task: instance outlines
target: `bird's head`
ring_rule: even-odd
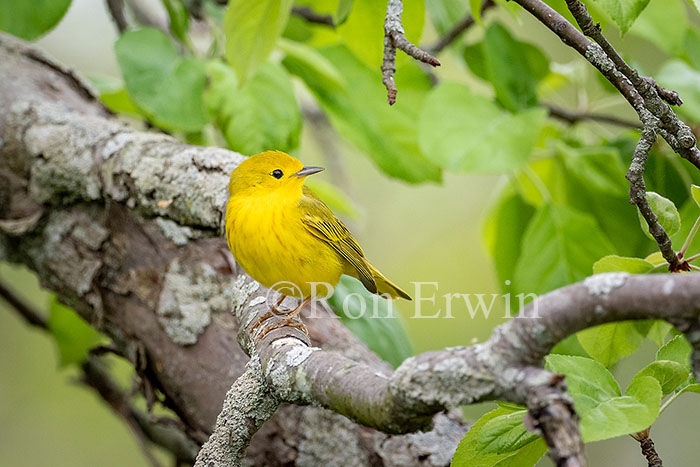
[[[277,151],[268,151],[248,157],[232,172],[228,191],[232,195],[248,190],[253,190],[262,192],[281,191],[301,192],[304,180],[307,176],[325,170],[321,167],[305,166],[297,159],[283,152]]]

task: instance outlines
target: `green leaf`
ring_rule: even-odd
[[[642,259],[638,258],[623,257],[615,255],[609,255],[602,258],[593,265],[593,273],[597,274],[609,272],[627,272],[633,274],[643,274],[649,272],[654,266],[650,263]]]
[[[700,122],[700,71],[693,69],[686,63],[676,60],[671,60],[664,65],[656,75],[656,79],[659,84],[667,88],[677,91],[682,97],[684,104],[676,109],[679,114],[695,122]]]
[[[648,4],[650,0],[589,0],[594,4],[598,6],[609,15],[612,20],[617,24],[623,35],[627,32],[637,18],[642,12]]]
[[[372,70],[359,61],[345,46],[331,46],[320,52],[339,71],[347,85],[341,91],[297,61],[287,57],[283,63],[290,72],[299,76],[311,90],[339,133],[363,152],[387,175],[412,183],[441,180],[441,170],[421,153],[418,143],[416,124],[418,120],[421,104],[430,85],[421,69],[411,62],[398,69],[397,80],[401,95],[399,101],[391,107],[386,104],[386,91],[381,83],[381,75],[378,69]]]
[[[26,40],[33,40],[54,28],[64,16],[71,4],[71,0],[0,0],[0,30],[4,31]]]
[[[236,72],[240,82],[245,83],[267,59],[275,46],[288,20],[293,0],[230,0],[224,16],[223,29],[226,36],[225,54],[228,61]]]
[[[680,393],[691,392],[697,393],[700,394],[700,383],[693,383],[683,387],[680,391]]]
[[[143,112],[133,103],[120,80],[111,76],[102,75],[88,77],[98,91],[100,101],[110,109],[116,113],[130,116],[136,118],[143,118]]]
[[[697,70],[700,70],[700,32],[693,28],[686,28],[686,35],[684,40],[683,51],[685,55],[685,59],[691,66]],[[700,0],[697,0],[700,4]]]
[[[680,215],[673,202],[654,192],[647,192],[647,198],[651,208],[658,218],[658,221],[670,237],[679,231],[681,227],[681,220]],[[649,232],[649,228],[645,220],[638,211],[639,222],[643,232],[650,238],[653,239],[652,235]]]
[[[675,362],[682,365],[689,372],[691,368],[690,361],[690,357],[692,350],[691,346],[683,335],[677,335],[667,343],[659,349],[656,355],[656,360],[666,360]]]
[[[515,40],[506,28],[499,23],[495,22],[489,25],[486,31],[483,43],[483,51],[488,79],[492,83],[498,100],[505,108],[514,112],[523,109],[534,106],[537,102],[536,89],[537,82],[542,75],[546,75],[549,68],[548,60],[538,48]]]
[[[352,9],[353,3],[354,0],[339,0],[335,14],[333,20],[336,27],[344,23],[347,19]]]
[[[595,222],[590,216],[563,206],[552,204],[545,204],[537,210],[524,235],[521,255],[516,264],[514,276],[514,287],[518,292],[540,294],[580,280],[588,276],[595,261],[613,251],[613,247]]]
[[[182,42],[188,42],[189,18],[189,13],[185,5],[182,0],[161,0],[168,13],[169,19],[169,27],[174,36]]]
[[[477,24],[482,24],[481,15],[481,9],[483,1],[484,0],[469,0],[469,4],[471,13],[474,19]]]
[[[586,352],[593,358],[607,367],[609,367],[621,359],[635,352],[639,347],[643,340],[643,336],[639,334],[635,326],[634,322],[615,322],[598,326],[580,331],[577,335],[579,341]]]
[[[608,147],[571,148],[560,144],[557,149],[567,171],[570,175],[593,190],[609,196],[628,197],[629,186],[624,178],[626,169],[619,156],[618,152]]]
[[[239,87],[235,74],[228,66],[219,62],[210,62],[208,68],[211,85],[205,96],[205,102],[210,113],[215,116],[216,124],[222,131],[230,149],[249,155],[272,149],[289,151],[297,147],[302,122],[300,112],[289,75],[282,66],[272,63],[263,64],[252,78],[243,87]]]
[[[501,454],[514,451],[523,447],[539,438],[539,436],[526,430],[523,424],[523,416],[527,415],[527,410],[518,410],[518,411],[496,417],[486,422],[482,428],[476,441],[477,445],[477,452],[482,453],[494,453]]]
[[[641,321],[635,321],[638,330],[642,335],[658,345],[660,347],[664,345],[665,338],[672,329],[672,325],[666,321],[662,320],[645,320]]]
[[[180,58],[173,44],[166,34],[156,29],[146,28],[123,33],[115,45],[115,51],[124,79],[126,89],[134,103],[144,110],[147,115],[158,125],[164,128],[175,131],[193,132],[201,130],[207,122],[202,100],[202,96],[206,82],[206,75],[203,62],[196,59]]]
[[[346,45],[353,53],[359,59],[373,70],[378,70],[381,66],[383,54],[384,25],[387,9],[387,3],[383,1],[371,0],[354,0],[351,13],[345,22],[336,29]],[[402,21],[406,37],[412,44],[419,44],[422,36],[425,12],[425,2],[421,0],[404,0]],[[397,63],[405,62],[413,59],[400,52],[397,55]]]
[[[655,378],[643,375],[635,377],[627,390],[625,396],[621,395],[619,388],[611,373],[600,363],[587,358],[559,355],[546,356],[546,367],[552,371],[565,375],[569,393],[574,400],[576,411],[581,417],[581,432],[585,442],[591,442],[615,437],[640,431],[651,425],[657,417],[662,395],[661,386]]]
[[[483,238],[487,249],[493,258],[494,264],[500,283],[504,284],[506,280],[512,281],[514,276],[515,263],[512,259],[520,257],[522,239],[528,224],[534,214],[535,210],[510,184],[501,194],[499,199],[490,210],[485,219],[483,230]]]
[[[485,173],[501,173],[515,171],[528,160],[537,138],[540,129],[546,118],[546,111],[542,109],[530,109],[514,115],[501,110],[486,97],[472,93],[466,86],[454,83],[447,83],[438,86],[426,97],[419,124],[419,140],[422,151],[434,162],[453,171]]]
[[[97,331],[91,327],[73,310],[61,304],[55,299],[51,303],[48,324],[48,328],[53,335],[58,347],[59,355],[59,365],[62,367],[72,364],[83,362],[86,358],[90,349],[99,345],[103,340],[102,335]]]
[[[691,185],[691,191],[692,197],[696,204],[700,207],[700,186],[695,185]]]
[[[643,11],[629,30],[630,34],[645,38],[670,55],[675,55],[682,51],[688,25],[688,20],[685,7],[681,1],[675,0],[653,0]]]
[[[518,409],[507,407],[499,407],[482,416],[477,422],[473,424],[460,442],[451,463],[452,467],[533,467],[548,449],[545,443],[542,439],[535,440],[515,451],[500,454],[479,452],[478,441],[485,425],[496,418],[509,415]]]
[[[391,301],[367,291],[357,279],[343,275],[335,289],[333,295],[328,299],[328,303],[346,326],[375,353],[395,367],[412,355],[411,344],[400,316],[392,306]]]
[[[279,44],[280,49],[284,52],[287,58],[282,62],[286,66],[291,60],[295,61],[294,67],[304,67],[307,71],[307,73],[315,75],[313,79],[318,80],[325,83],[330,89],[341,90],[345,87],[345,81],[343,77],[330,61],[327,59],[315,49],[307,45],[298,42],[280,39]]]
[[[689,369],[677,362],[668,360],[658,360],[648,365],[637,374],[637,376],[649,376],[654,378],[659,382],[664,397],[677,389],[679,385],[688,379],[689,375]]]
[[[694,6],[697,12],[700,13],[700,0],[688,0],[689,3]]]
[[[467,15],[468,11],[466,3],[462,0],[433,0],[426,3],[426,7],[431,17],[432,23],[439,35],[443,35],[449,31],[457,22],[461,20]]]

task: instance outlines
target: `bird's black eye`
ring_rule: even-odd
[[[279,179],[284,175],[282,171],[279,169],[275,169],[271,174],[274,178]]]

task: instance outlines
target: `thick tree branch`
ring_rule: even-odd
[[[135,131],[119,122],[95,100],[80,80],[32,47],[0,33],[0,155],[0,259],[23,263],[37,273],[41,283],[115,341],[113,345],[131,360],[147,386],[163,395],[165,404],[179,416],[192,438],[205,440],[214,427],[228,388],[243,372],[247,359],[236,338],[237,323],[230,311],[230,300],[247,296],[236,281],[237,267],[229,261],[226,240],[215,236],[219,225],[230,171],[243,157],[225,150],[184,145],[167,136]],[[281,466],[296,461],[313,465],[448,465],[465,426],[455,418],[437,417],[436,429],[421,435],[390,436],[358,425],[337,414],[314,407],[284,406],[253,436],[245,461],[253,465]],[[336,350],[380,373],[389,367],[365,347],[334,316],[326,314],[308,323],[312,343],[327,350]]]
[[[389,0],[387,6],[387,11],[385,19],[384,28],[385,35],[384,40],[384,51],[383,60],[381,68],[382,72],[382,81],[387,90],[388,101],[389,105],[393,105],[396,101],[397,89],[394,80],[396,53],[396,49],[400,49],[408,55],[421,62],[434,66],[440,66],[439,60],[427,52],[417,47],[406,39],[402,23],[402,19],[403,5],[401,0]]]

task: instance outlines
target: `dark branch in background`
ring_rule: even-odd
[[[663,467],[663,463],[655,448],[654,444],[649,435],[650,433],[650,428],[648,428],[641,432],[631,435],[636,440],[640,443],[640,448],[648,463],[648,467]]]
[[[129,398],[110,375],[104,364],[98,357],[92,355],[80,366],[83,372],[81,382],[95,390],[112,409],[116,415],[123,419],[136,438],[146,458],[152,466],[158,467],[160,464],[150,451],[149,442],[153,443],[164,448],[172,453],[179,462],[193,463],[198,450],[198,445],[193,441],[173,423],[166,423],[140,411],[131,404]],[[0,296],[29,324],[49,332],[48,321],[46,317],[9,288],[4,282],[0,281]]]
[[[299,17],[310,23],[328,26],[328,27],[335,28],[335,25],[333,21],[333,17],[330,15],[321,14],[315,11],[311,7],[305,6],[293,6],[291,10],[291,14],[295,16]]]
[[[549,112],[550,117],[555,118],[570,124],[575,124],[584,121],[593,121],[610,124],[627,128],[636,129],[641,129],[642,125],[638,122],[633,121],[620,118],[605,114],[590,112],[581,112],[569,110],[552,104],[544,104],[544,106]]]
[[[437,55],[468,29],[474,25],[475,20],[472,14],[465,16],[465,18],[454,25],[446,34],[436,41],[433,45],[426,48],[432,55]],[[489,9],[496,5],[493,0],[485,0],[482,5],[480,11],[482,16]]]
[[[125,7],[124,0],[105,0],[111,17],[120,33],[124,32],[128,28],[128,24],[124,12]]]
[[[397,88],[394,79],[396,55],[396,50],[400,49],[408,55],[421,62],[434,66],[440,66],[439,60],[427,52],[415,46],[406,39],[402,23],[402,19],[403,5],[401,0],[389,0],[387,6],[387,11],[385,19],[384,28],[385,35],[384,40],[384,51],[383,60],[381,68],[382,72],[382,81],[387,90],[388,101],[389,105],[393,105],[396,101]]]

